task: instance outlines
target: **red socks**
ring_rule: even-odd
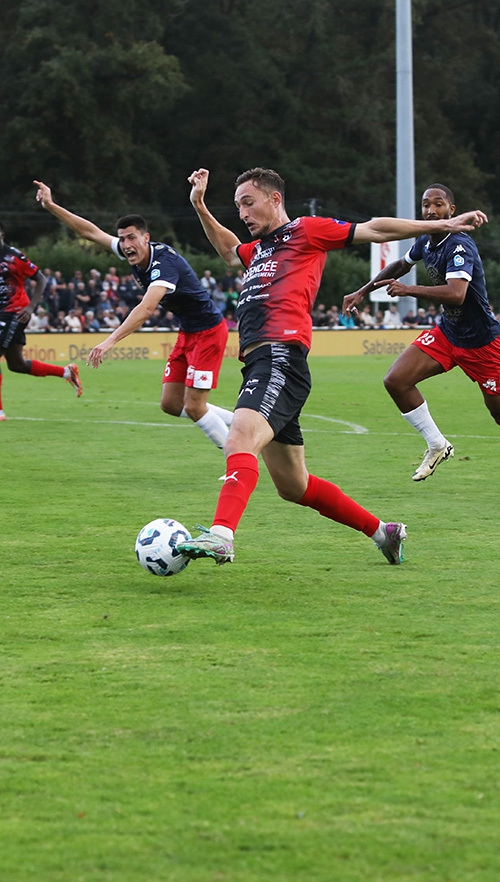
[[[228,457],[226,465],[226,473],[223,486],[221,490],[213,520],[213,524],[227,527],[234,532],[243,514],[251,494],[257,485],[259,474],[258,459],[251,453],[236,453]]]
[[[223,526],[235,532],[251,494],[257,485],[259,473],[258,460],[252,453],[238,453],[228,456],[224,484],[221,490],[212,524]],[[363,533],[371,538],[378,528],[380,520],[353,500],[332,483],[310,474],[306,492],[298,504],[315,509],[323,516],[343,524]]]
[[[53,375],[52,376],[64,377],[64,367],[45,363],[37,360],[31,360],[31,367],[29,372],[31,375],[40,377]]]
[[[362,532],[369,537],[373,536],[379,526],[380,520],[362,507],[352,499],[341,491],[339,487],[316,476],[310,475],[307,489],[299,504],[315,509],[323,516]]]

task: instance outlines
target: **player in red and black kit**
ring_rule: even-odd
[[[254,168],[240,175],[236,182],[235,201],[240,216],[255,241],[243,245],[236,235],[219,223],[206,207],[204,199],[209,171],[201,168],[190,176],[191,200],[209,240],[229,266],[243,264],[246,270],[238,303],[240,357],[244,363],[243,382],[225,449],[227,459],[226,474],[211,528],[194,540],[178,544],[179,550],[191,557],[212,557],[219,565],[234,559],[233,539],[236,528],[258,480],[258,454],[262,457],[281,498],[315,509],[324,516],[364,533],[372,539],[392,565],[402,561],[402,543],[406,536],[405,524],[395,522],[385,523],[344,494],[337,486],[307,473],[299,416],[310,390],[310,376],[307,361],[312,329],[311,312],[328,252],[355,243],[404,239],[436,230],[437,223],[444,232],[472,229],[487,219],[479,210],[453,219],[430,222],[380,218],[356,225],[333,219],[306,217],[290,221],[284,206],[284,181],[271,169]]]
[[[78,397],[83,393],[77,366],[71,363],[65,367],[45,363],[35,360],[26,360],[23,356],[23,348],[26,344],[25,329],[36,306],[42,298],[47,280],[43,273],[19,250],[4,242],[5,228],[0,220],[0,357],[4,356],[10,371],[37,376],[57,376],[66,379],[75,389]],[[36,280],[36,288],[31,300],[25,289],[25,282],[27,278]],[[4,421],[6,417],[2,405],[2,374],[0,369],[0,421]]]

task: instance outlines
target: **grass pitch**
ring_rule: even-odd
[[[428,382],[423,388],[437,422],[456,448],[456,456],[421,485],[410,482],[412,471],[424,452],[421,438],[403,421],[381,386],[388,358],[312,358],[313,390],[302,418],[309,470],[333,481],[380,517],[409,523],[404,565],[392,568],[366,537],[278,499],[264,470],[238,531],[235,563],[219,568],[210,561],[192,562],[179,576],[163,579],[146,574],[134,559],[134,542],[139,529],[155,516],[175,517],[192,530],[198,521],[209,526],[224,469],[223,457],[191,423],[160,414],[161,363],[108,363],[97,371],[83,370],[84,396],[78,401],[65,382],[12,375],[4,368],[4,404],[9,420],[0,425],[2,521],[0,567],[1,584],[0,875],[2,882],[430,882],[498,882],[500,708],[498,697],[498,431],[474,386],[458,371]],[[213,401],[231,407],[239,385],[238,364],[227,362]]]

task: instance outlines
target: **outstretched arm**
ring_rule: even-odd
[[[442,304],[452,307],[460,306],[464,301],[467,291],[469,283],[466,279],[456,278],[449,278],[443,285],[429,286],[415,285],[413,286],[405,285],[392,278],[385,281],[374,281],[373,286],[374,290],[387,284],[387,293],[392,297],[397,297],[412,296],[421,299],[426,299],[439,305]]]
[[[389,264],[383,269],[371,280],[355,292],[347,295],[343,298],[342,315],[350,314],[351,310],[355,311],[357,307],[367,295],[377,288],[383,286],[382,281],[390,279],[395,280],[409,272],[411,266],[403,257]]]
[[[44,208],[54,215],[60,221],[75,232],[81,237],[93,242],[107,249],[112,250],[111,244],[113,237],[101,229],[91,222],[67,210],[53,201],[51,190],[47,185],[39,181],[33,181],[37,189],[36,200],[40,202]]]
[[[149,286],[143,298],[126,317],[122,324],[115,329],[104,341],[98,344],[89,352],[86,364],[96,368],[102,363],[104,354],[109,350],[117,343],[135,331],[137,331],[152,314],[165,294],[166,290],[163,286],[153,284]]]
[[[488,221],[487,215],[478,209],[447,219],[424,221],[385,217],[375,218],[367,222],[356,225],[353,239],[353,243],[382,242],[411,238],[426,234],[441,232],[446,233],[470,232]]]
[[[208,183],[209,174],[208,170],[201,168],[191,174],[188,179],[192,187],[190,195],[190,200],[197,213],[206,235],[217,252],[229,266],[237,266],[242,265],[235,250],[241,242],[234,233],[219,223],[206,207],[204,198]]]

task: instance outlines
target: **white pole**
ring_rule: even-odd
[[[397,216],[414,219],[415,213],[414,133],[413,124],[413,85],[411,0],[396,0],[396,62],[397,150]],[[417,310],[417,300],[413,297],[400,298],[398,306],[401,315],[405,315],[409,309]],[[403,256],[415,240],[400,241],[399,255]],[[409,274],[401,280],[408,284],[416,284],[416,271],[413,267]]]

